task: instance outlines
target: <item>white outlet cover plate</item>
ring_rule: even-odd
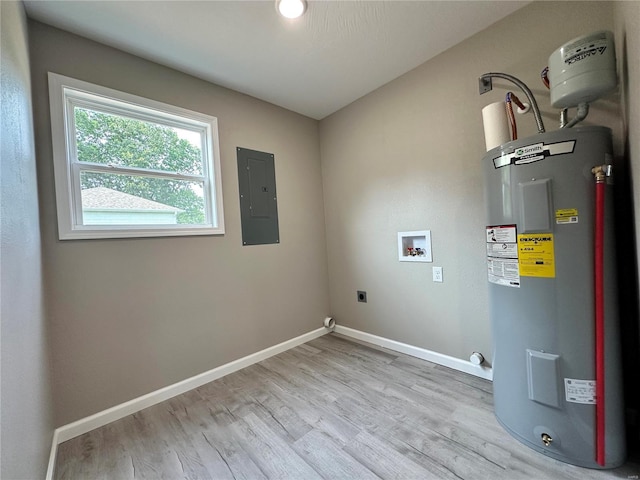
[[[443,268],[441,267],[432,267],[433,282],[437,282],[442,283],[443,281]]]

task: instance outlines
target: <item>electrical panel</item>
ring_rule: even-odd
[[[275,168],[275,160],[273,154],[237,147],[238,174],[240,201],[242,236],[243,245],[254,245],[279,243],[279,233]]]

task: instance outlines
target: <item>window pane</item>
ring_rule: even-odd
[[[202,182],[191,182],[179,180],[117,174],[109,174],[83,171],[81,175],[83,225],[169,225],[173,224],[192,225],[205,225],[206,219],[203,186]]]
[[[78,161],[158,170],[186,174],[203,175],[202,146],[201,133],[106,113],[83,108],[75,107],[74,112]]]

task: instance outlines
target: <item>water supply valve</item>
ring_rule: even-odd
[[[604,183],[608,179],[612,179],[613,173],[613,166],[609,164],[603,164],[605,165],[600,165],[592,168],[591,172],[595,177],[596,183]]]

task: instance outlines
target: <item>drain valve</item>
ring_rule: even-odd
[[[553,441],[552,437],[547,434],[548,433],[543,433],[541,436],[542,441],[545,446],[549,446],[552,442]]]

